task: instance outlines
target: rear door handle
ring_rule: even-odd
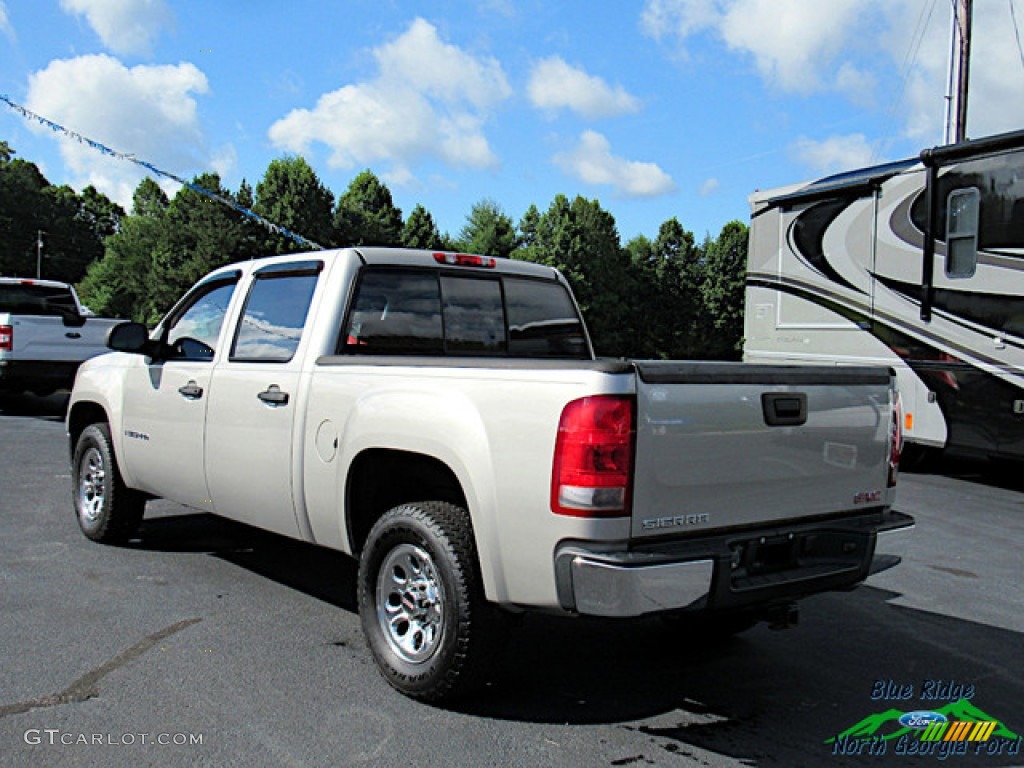
[[[179,388],[178,391],[181,395],[188,399],[198,399],[202,397],[204,390],[194,380],[190,380],[187,384]]]
[[[258,398],[265,403],[276,406],[285,405],[289,402],[289,393],[281,391],[278,385],[272,384],[264,391],[257,394]]]
[[[77,339],[81,338],[81,334],[77,332],[66,332],[64,337],[71,339]]]

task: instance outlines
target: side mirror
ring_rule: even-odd
[[[123,322],[111,328],[107,335],[106,346],[112,350],[129,353],[150,355],[154,346],[150,341],[148,328],[141,323],[133,322]]]

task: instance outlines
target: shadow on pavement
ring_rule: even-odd
[[[667,754],[692,755],[693,745],[755,766],[886,765],[1007,766],[1024,764],[1024,756],[975,754],[976,743],[965,756],[900,756],[890,741],[885,755],[840,755],[826,741],[870,716],[887,711],[935,710],[970,691],[971,703],[1018,734],[1024,734],[1024,666],[1020,633],[889,604],[896,594],[868,586],[849,593],[820,595],[803,602],[800,626],[776,633],[762,625],[739,637],[711,642],[697,634],[689,636],[655,619],[620,622],[530,615],[512,625],[503,648],[496,648],[493,675],[480,694],[452,709],[464,715],[542,724],[610,724],[649,736],[649,749],[630,762],[641,766]],[[354,614],[356,564],[343,555],[203,514],[164,517],[145,521],[136,547],[161,551],[206,552]],[[872,697],[879,684],[891,682],[910,697]],[[928,690],[945,694],[936,701],[922,698]]]
[[[901,471],[909,475],[938,475],[1013,491],[1024,491],[1024,461],[1016,461],[1008,459],[986,459],[975,456],[943,451],[941,455],[933,456],[919,466]]]
[[[0,393],[0,415],[7,416],[28,417],[51,421],[63,421],[65,416],[69,399],[69,392],[59,392],[42,398],[29,393]]]
[[[348,611],[356,612],[355,585],[357,567],[355,561],[337,552],[297,541],[210,514],[197,512],[144,518],[139,534],[128,547],[153,551],[207,553]]]

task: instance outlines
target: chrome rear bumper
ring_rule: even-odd
[[[722,534],[705,538],[666,542],[626,551],[601,552],[580,542],[566,542],[556,551],[555,564],[560,604],[569,612],[600,617],[625,617],[690,609],[729,610],[792,600],[822,591],[851,588],[871,574],[898,564],[893,545],[915,526],[912,517],[891,510],[846,518]]]

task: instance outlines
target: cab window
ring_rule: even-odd
[[[256,279],[247,299],[230,357],[232,361],[288,362],[294,356],[302,336],[317,280],[317,273],[276,276]]]
[[[177,313],[166,330],[165,341],[170,350],[168,358],[175,360],[206,361],[212,360],[230,300],[235,288],[236,280],[226,282],[212,283],[206,288],[200,287],[189,300]]]

